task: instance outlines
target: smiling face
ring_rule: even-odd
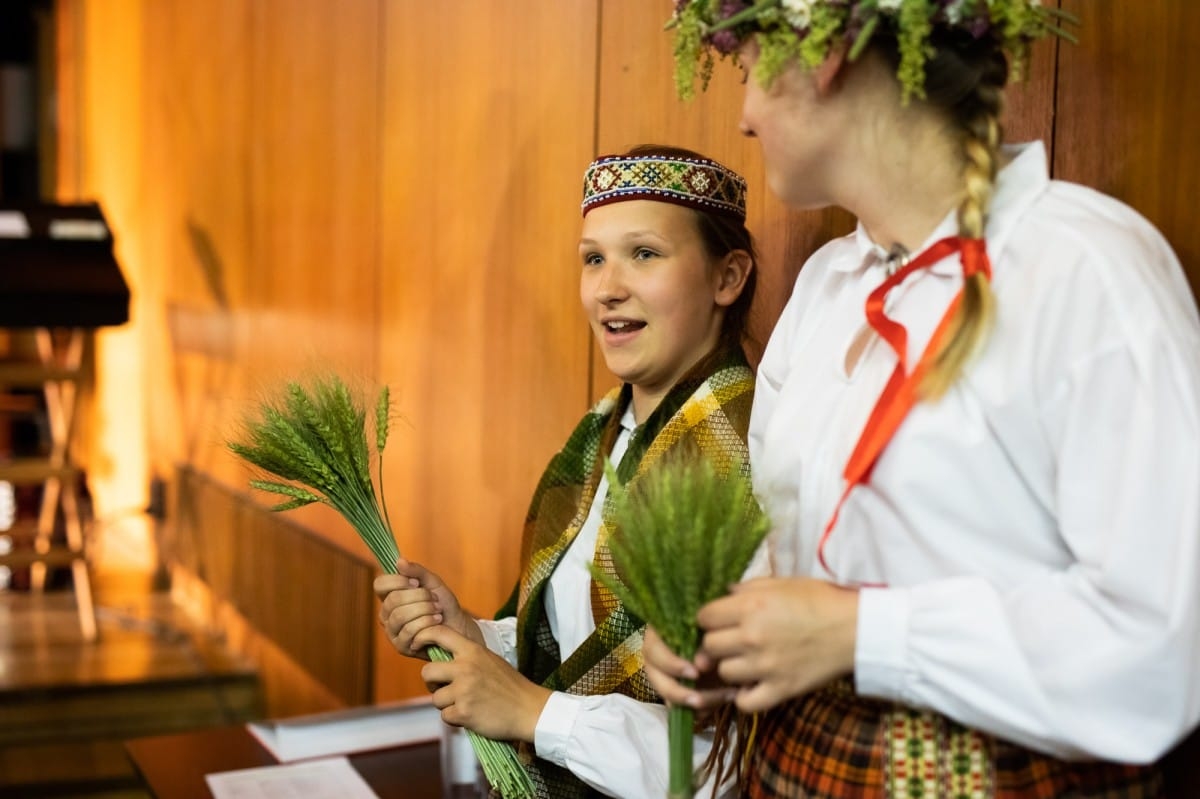
[[[580,244],[582,305],[610,371],[622,381],[632,383],[634,410],[640,424],[681,376],[717,345],[725,309],[737,296],[741,284],[731,293],[724,284],[720,262],[707,253],[692,210],[677,205],[649,200],[629,200],[593,208],[584,219]]]

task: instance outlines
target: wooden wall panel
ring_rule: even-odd
[[[103,330],[97,337],[97,389],[88,472],[99,516],[126,514],[145,505],[150,472],[169,475],[174,461],[188,459],[196,450],[195,442],[215,440],[214,430],[187,411],[208,398],[178,376],[171,315],[177,306],[224,324],[213,312],[223,308],[212,286],[215,278],[193,244],[192,230],[201,231],[210,251],[219,253],[223,262],[245,263],[245,175],[229,165],[242,164],[248,135],[244,123],[245,12],[242,4],[229,0],[207,4],[122,2],[102,4],[63,0],[56,6],[60,24],[61,117],[68,121],[60,133],[59,197],[63,200],[98,199],[115,233],[117,255],[132,290],[131,321],[123,327]],[[136,566],[157,560],[155,540],[123,541],[122,554]],[[137,528],[125,523],[123,533]]]
[[[69,168],[60,173],[60,199],[67,201],[98,199],[115,235],[114,248],[132,290],[131,315],[143,313],[151,306],[142,290],[149,278],[144,267],[148,238],[144,230],[130,224],[145,204],[140,182],[145,170],[139,156],[144,139],[142,124],[144,65],[141,46],[143,19],[140,3],[127,0],[111,3],[104,15],[77,3],[64,4],[64,44],[68,44],[73,77],[65,82],[72,101],[87,95],[89,102],[73,104],[73,111],[64,115],[70,133],[87,145],[70,147]],[[136,356],[141,344],[139,332],[131,325],[100,330],[95,337],[95,382],[93,399],[80,433],[88,439],[82,448],[87,458],[85,464],[97,514],[102,517],[135,504],[141,499],[148,459],[145,395],[140,391],[145,371]],[[102,553],[106,561],[114,548],[106,547]],[[129,413],[112,413],[121,404]]]
[[[242,491],[248,474],[223,451],[230,424],[269,379],[312,366],[330,365],[367,380],[374,379],[378,281],[379,4],[213,2],[198,4],[177,0],[109,3],[64,0],[62,41],[79,90],[63,100],[74,112],[61,158],[80,167],[61,171],[63,199],[99,197],[116,231],[120,258],[135,295],[131,323],[100,340],[102,401],[97,410],[101,457],[95,462],[99,502],[143,505],[150,470],[169,478],[179,462]],[[318,509],[294,517],[356,555],[363,550],[358,538],[332,513]],[[278,521],[260,509],[256,523],[240,525],[251,542]],[[345,657],[369,685],[370,649]],[[107,469],[123,477],[126,498],[103,482]],[[173,539],[156,542],[168,549],[188,543]],[[261,554],[252,549],[224,556],[242,558]],[[278,585],[282,611],[288,592]],[[288,693],[270,684],[267,693]]]
[[[70,201],[79,196],[81,176],[81,147],[82,79],[86,67],[83,39],[86,30],[83,0],[54,0],[53,9],[55,30],[54,59],[56,101],[54,111],[55,159],[54,170],[55,186],[50,195],[62,201]]]
[[[1005,93],[1005,109],[1002,121],[1004,140],[1008,142],[1042,141],[1050,148],[1053,142],[1055,74],[1059,49],[1063,46],[1056,39],[1040,43],[1032,49],[1030,61],[1020,76],[1010,76],[1010,82]]]
[[[272,371],[289,376],[297,369],[333,367],[350,376],[373,380],[377,353],[379,246],[381,3],[369,0],[338,4],[322,0],[277,0],[252,3],[252,90],[248,113],[253,136],[248,163],[251,203],[251,258],[245,314],[251,342],[245,367],[270,378]]]
[[[332,371],[358,384],[373,398],[379,315],[380,88],[382,4],[373,0],[337,4],[326,0],[266,0],[250,4],[250,91],[246,112],[251,137],[244,169],[248,177],[250,256],[240,277],[246,287],[245,303],[237,308],[239,390],[223,430],[247,411],[264,391],[275,390],[285,380]],[[310,507],[288,514],[351,552],[370,556],[356,534],[340,517],[324,507]],[[199,465],[244,489],[247,470],[221,450]]]
[[[177,461],[194,465],[242,487],[247,474],[223,449],[232,422],[277,379],[328,367],[369,382],[374,379],[378,279],[379,5],[360,2],[344,9],[325,2],[253,4],[227,0],[215,3],[160,2],[143,4],[136,25],[117,26],[143,33],[129,50],[149,65],[143,83],[118,81],[112,90],[97,88],[84,107],[108,91],[145,101],[137,109],[107,108],[102,113],[128,120],[137,133],[119,144],[95,135],[89,140],[107,166],[114,152],[127,152],[135,167],[89,183],[109,199],[127,192],[140,200],[135,209],[117,212],[118,242],[130,236],[144,250],[121,260],[134,284],[136,359],[150,412],[112,405],[145,427],[154,471],[168,476]],[[307,515],[346,546],[360,546],[332,516]],[[88,76],[113,72],[100,63]],[[93,21],[90,31],[106,30]]]
[[[470,1],[455,3],[391,3],[386,6],[384,95],[380,377],[391,385],[400,421],[389,444],[387,491],[404,553],[440,572],[468,607],[490,616],[516,580],[522,522],[539,473],[587,407],[587,330],[579,307],[577,253],[581,176],[593,153],[597,3],[593,0],[564,3]],[[411,668],[380,637],[378,692],[380,699],[422,690]]]
[[[1174,247],[1186,269],[1194,293],[1200,290],[1200,228],[1196,224],[1196,199],[1200,194],[1200,152],[1193,137],[1200,126],[1200,93],[1194,84],[1200,71],[1200,4],[1175,0],[1105,3],[1101,14],[1095,2],[1064,0],[1064,7],[1083,17],[1079,45],[1061,48],[1054,170],[1056,177],[1084,183],[1133,205],[1161,230]]]
[[[143,191],[147,199],[138,218],[129,221],[144,230],[149,240],[144,268],[147,278],[141,294],[148,307],[133,323],[141,331],[150,445],[153,472],[168,479],[179,462],[210,469],[223,437],[224,422],[235,394],[236,313],[246,303],[251,231],[248,164],[252,139],[250,117],[250,16],[244,4],[233,0],[198,5],[185,2],[145,2],[146,28],[143,39],[147,70]]]

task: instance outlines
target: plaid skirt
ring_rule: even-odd
[[[1157,767],[1139,767],[1100,762],[1068,763],[967,729],[943,717],[857,696],[848,680],[843,680],[767,712],[760,720],[751,762],[741,795],[754,799],[801,797],[833,799],[1164,799],[1162,776]]]

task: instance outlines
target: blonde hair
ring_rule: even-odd
[[[960,37],[948,37],[940,45],[928,66],[926,86],[929,102],[945,110],[962,131],[964,195],[958,209],[959,237],[966,239],[983,239],[998,168],[1002,138],[1003,89],[1008,77],[1008,66],[1000,46],[989,47],[987,40],[964,40]],[[984,345],[994,323],[995,301],[988,275],[978,271],[966,278],[959,303],[943,341],[934,355],[933,366],[923,377],[920,389],[922,397],[936,399],[945,394]]]

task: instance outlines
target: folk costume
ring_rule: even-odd
[[[610,591],[593,582],[587,568],[592,560],[616,578],[606,544],[611,528],[603,463],[607,457],[616,467],[618,477],[632,489],[655,464],[672,457],[709,458],[722,469],[748,474],[749,456],[746,439],[755,378],[739,345],[722,344],[688,372],[667,394],[643,424],[634,424],[630,384],[610,391],[580,422],[561,451],[551,460],[535,491],[525,524],[520,582],[495,621],[479,621],[486,643],[530,679],[554,691],[537,723],[534,745],[521,747],[539,796],[551,799],[598,796],[635,797],[665,795],[667,780],[667,711],[645,678],[641,649],[645,622],[630,613]],[[715,162],[642,156],[598,158],[586,171],[583,210],[628,199],[651,199],[744,217],[744,181]],[[711,735],[699,733],[694,744],[696,766],[701,766],[711,747]],[[711,796],[714,788],[708,784],[697,795]]]
[[[629,441],[617,468],[618,477],[632,485],[661,459],[691,452],[748,473],[748,455],[744,435],[749,419],[754,377],[739,350],[718,352],[676,385],[642,426],[628,431],[629,387],[614,389],[582,420],[561,452],[551,461],[535,493],[528,516],[513,638],[494,650],[509,657],[515,647],[517,667],[530,679],[556,691],[539,720],[534,744],[539,757],[529,765],[541,797],[603,796],[640,796],[666,792],[666,712],[644,677],[641,649],[644,624],[578,568],[568,577],[587,598],[595,628],[571,653],[560,649],[546,595],[555,571],[563,567],[591,509],[603,503],[607,488],[601,469],[609,444],[624,433]],[[613,572],[604,542],[610,527],[607,511],[601,509],[594,549],[597,564]],[[710,747],[708,736],[696,736],[697,762],[702,762]],[[562,590],[555,593],[555,605],[562,604]]]
[[[760,719],[745,795],[891,799],[914,796],[1014,799],[1160,797],[1162,777],[1152,763],[1200,722],[1200,319],[1178,260],[1160,234],[1131,208],[1088,188],[1049,179],[1044,148],[1037,143],[1006,150],[981,239],[963,239],[953,211],[912,258],[877,245],[862,228],[823,247],[805,263],[760,364],[750,436],[755,489],[773,523],[773,562],[780,575],[816,577],[859,588],[854,675],[773,708]],[[1056,29],[1059,12],[1033,0],[779,0],[740,10],[706,0],[686,0],[676,10],[681,74],[689,87],[698,53],[733,53],[746,36],[757,35],[767,80],[794,59],[813,67],[843,38],[853,59],[876,29],[889,25],[898,43],[903,97],[921,96],[928,31],[935,26],[997,36],[1018,65],[1032,39]],[[924,400],[915,388],[967,277],[981,272],[990,278],[997,318],[982,348],[944,395]]]
[[[1187,733],[1200,717],[1200,697],[1194,689],[1200,642],[1200,323],[1179,263],[1160,234],[1130,208],[1085,187],[1049,180],[1044,148],[1037,143],[1008,150],[1014,159],[1000,174],[987,232],[998,318],[984,350],[942,400],[915,404],[876,461],[868,481],[851,489],[828,536],[824,531],[845,489],[843,470],[898,358],[880,338],[847,370],[846,353],[863,326],[865,299],[887,279],[888,257],[861,229],[818,250],[803,269],[761,362],[750,439],[755,487],[775,527],[773,561],[781,574],[817,576],[861,587],[853,685],[843,682],[767,713],[758,732],[762,755],[751,796],[906,796],[910,779],[925,774],[950,797],[1150,797],[1159,795],[1157,771],[1118,763],[1149,764]],[[915,363],[961,282],[961,268],[952,254],[904,281],[889,297],[889,315],[908,330],[909,363]],[[930,238],[931,244],[954,232],[952,214]]]

